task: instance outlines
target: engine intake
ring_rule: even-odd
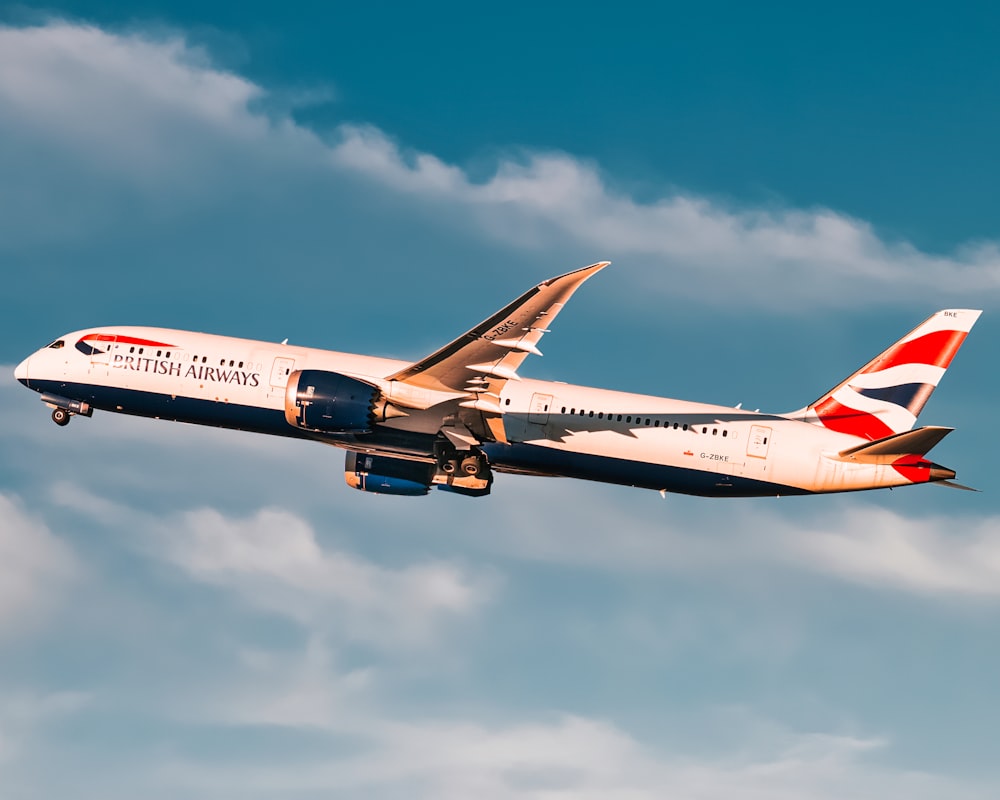
[[[370,433],[375,423],[375,407],[379,392],[377,388],[360,380],[339,373],[316,370],[297,370],[290,375],[285,396],[285,417],[290,425],[302,429],[327,433]]]

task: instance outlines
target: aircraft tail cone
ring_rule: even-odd
[[[935,464],[930,467],[929,474],[929,482],[951,480],[956,477],[956,473],[954,470]]]

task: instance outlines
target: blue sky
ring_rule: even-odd
[[[986,311],[921,420],[958,428],[934,453],[982,495],[931,488],[866,495],[725,503],[577,483],[500,477],[489,499],[365,497],[342,484],[342,454],[318,446],[101,414],[57,430],[36,398],[10,380],[0,385],[0,777],[4,797],[410,797],[987,798],[998,794],[1000,507],[995,499],[993,350],[1000,299],[996,13],[968,3],[932,15],[900,4],[806,12],[794,5],[685,7],[505,6],[503,13],[471,12],[466,5],[294,8],[229,4],[73,3],[0,12],[0,254],[5,368],[65,330],[105,323],[164,325],[415,359],[440,346],[540,279],[607,257],[615,263],[576,294],[528,374],[777,411],[801,407],[940,306],[982,307]]]

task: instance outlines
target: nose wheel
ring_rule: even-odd
[[[55,408],[51,415],[53,422],[59,426],[65,426],[69,424],[72,415],[68,410],[60,408]]]

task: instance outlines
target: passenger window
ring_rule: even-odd
[[[242,369],[244,365],[244,362],[242,361],[240,361],[238,365],[238,367]]]
[[[232,367],[234,366],[234,360],[230,360],[229,362],[229,366]]]
[[[575,415],[576,413],[576,409],[574,408],[571,409],[571,414]]]
[[[617,421],[620,422],[622,421],[622,415],[620,414],[618,415],[617,416]]]
[[[566,413],[566,408],[565,406],[561,408],[561,413],[564,414]]]
[[[650,426],[651,422],[651,420],[650,418],[646,418],[644,423],[646,427]]]
[[[702,430],[702,434],[706,434],[707,432],[707,427],[703,427]]]
[[[683,425],[683,430],[686,431],[688,430],[688,424],[686,423],[684,424]]]
[[[509,406],[511,401],[510,398],[506,398],[505,401],[505,405]]]
[[[132,346],[129,351],[130,353],[134,353],[135,352],[135,348],[136,347]]]
[[[594,416],[594,412],[592,411],[589,412],[589,417],[593,418]]]
[[[626,422],[629,423],[631,423],[632,419],[631,415],[626,417]]]
[[[604,415],[603,411],[598,413],[598,418],[601,419],[603,419]]]
[[[728,432],[725,428],[722,432],[722,435],[724,438],[727,437]]]
[[[658,418],[654,423],[654,427],[659,427],[660,425],[660,421]]]
[[[161,357],[162,352],[161,350],[157,350],[156,357],[157,355],[157,358]]]
[[[207,359],[206,355],[201,358],[201,362],[204,363],[206,363]]]

